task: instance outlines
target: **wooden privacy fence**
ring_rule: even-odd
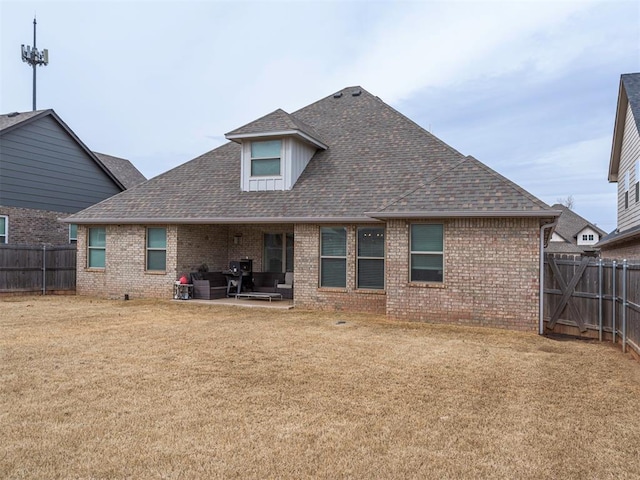
[[[48,293],[63,293],[76,291],[76,245],[52,246],[24,246],[0,245],[0,293],[27,293],[40,292],[44,295]]]
[[[584,256],[578,256],[545,254],[544,291],[544,316],[546,331],[572,334],[620,343],[624,352],[629,346],[640,356],[640,261],[636,260],[613,261]]]

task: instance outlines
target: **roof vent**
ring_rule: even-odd
[[[333,95],[333,98],[341,98],[343,94],[342,92],[338,92]]]
[[[19,112],[12,112],[7,115],[9,117],[14,117],[19,115]]]
[[[352,92],[352,96],[360,96],[362,92],[361,89],[357,89],[359,90],[356,90]]]

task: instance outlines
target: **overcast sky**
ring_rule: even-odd
[[[640,1],[417,1],[413,2],[325,1],[252,2],[192,1],[51,1],[37,2],[0,0],[0,113],[32,110],[32,69],[20,59],[20,44],[33,45],[33,16],[37,15],[37,48],[49,50],[50,65],[37,69],[37,109],[53,108],[90,149],[129,159],[149,179],[224,143],[224,134],[280,107],[290,113],[347,86],[360,85],[462,153],[473,156],[548,203],[573,195],[576,212],[610,232],[616,225],[616,185],[606,182],[620,74],[640,71]]]

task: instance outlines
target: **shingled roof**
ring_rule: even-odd
[[[146,178],[129,160],[96,152],[93,152],[102,162],[118,179],[124,186],[127,189],[131,188],[147,180]]]
[[[473,158],[466,157],[360,87],[348,87],[339,95],[331,95],[291,114],[277,111],[257,121],[229,133],[242,135],[276,130],[282,126],[281,121],[291,121],[299,127],[308,126],[329,148],[317,151],[291,190],[280,191],[243,192],[240,187],[241,145],[230,142],[131,189],[71,216],[68,220],[77,223],[240,223],[370,221],[375,217],[412,215],[427,217],[433,216],[556,217],[559,213]]]
[[[554,204],[551,208],[562,212],[558,220],[557,226],[555,228],[555,233],[562,237],[566,242],[550,242],[546,251],[553,253],[582,253],[586,251],[594,249],[594,245],[577,245],[577,236],[586,228],[590,228],[599,234],[601,238],[605,236],[606,232],[562,204]]]
[[[0,132],[3,132],[27,120],[32,118],[44,114],[50,110],[37,110],[39,111],[23,112],[13,112],[8,114],[4,114],[0,115]]]
[[[273,112],[230,132],[225,135],[228,139],[248,138],[254,136],[261,136],[287,133],[288,134],[296,134],[305,140],[323,149],[327,149],[325,143],[315,129],[299,119],[281,109],[278,109]]]

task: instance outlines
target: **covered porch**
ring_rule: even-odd
[[[177,226],[176,245],[176,270],[179,276],[185,275],[194,286],[194,300],[214,300],[231,299],[243,305],[277,303],[274,301],[293,301],[294,290],[293,283],[294,261],[294,224],[226,224],[198,225],[184,224]],[[239,294],[245,298],[234,298]]]

